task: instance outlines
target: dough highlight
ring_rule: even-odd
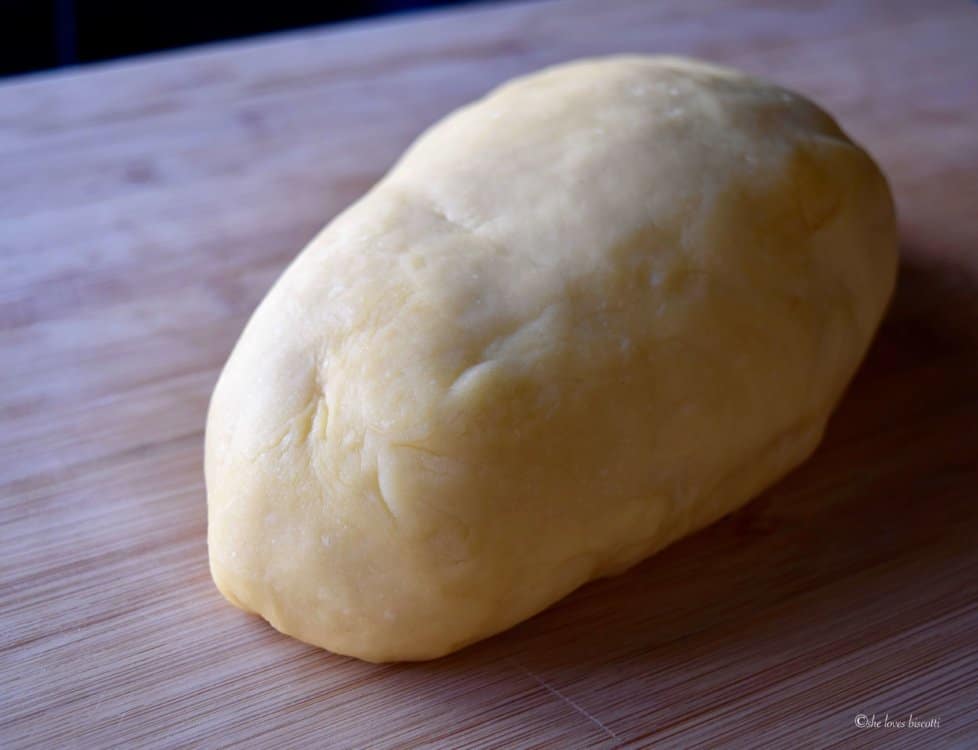
[[[429,128],[375,187],[321,231],[281,276],[249,321],[215,388],[208,417],[206,445],[210,565],[215,582],[229,600],[301,640],[373,662],[435,658],[521,622],[592,579],[617,573],[742,505],[810,455],[876,330],[894,285],[897,261],[894,210],[885,179],[873,162],[825,113],[801,96],[730,70],[679,58],[624,56],[567,63],[508,83]]]

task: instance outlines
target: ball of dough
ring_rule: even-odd
[[[876,330],[896,279],[895,217],[886,181],[871,159],[825,113],[801,96],[730,70],[683,59],[628,56],[573,62],[510,82],[430,128],[370,192],[324,228],[283,274],[252,316],[220,377],[210,405],[206,441],[210,566],[225,597],[295,638],[374,662],[435,658],[521,622],[592,579],[617,573],[742,505],[809,455]]]

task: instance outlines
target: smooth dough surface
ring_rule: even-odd
[[[897,255],[893,207],[885,180],[870,158],[821,110],[800,96],[729,70],[677,58],[625,56],[574,62],[510,82],[428,129],[372,191],[329,224],[290,265],[254,313],[219,379],[209,408],[206,443],[210,565],[215,582],[228,599],[298,639],[371,661],[430,659],[512,626],[594,578],[621,572],[666,545],[738,508],[809,455],[872,338],[894,285]]]

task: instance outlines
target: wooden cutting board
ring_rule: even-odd
[[[963,1],[683,2],[573,0],[480,7],[361,23],[9,81],[0,90],[0,748],[206,747],[329,748],[448,747],[978,747],[978,5]],[[424,126],[514,74],[568,58],[619,51],[686,52],[760,73],[816,97],[877,156],[892,180],[900,208],[903,263],[898,293],[875,345],[813,460],[748,507],[618,578],[592,584],[525,624],[456,655],[432,663],[374,666],[292,642],[223,602],[208,579],[201,438],[209,392],[247,316],[283,267],[323,223],[365,191]],[[905,722],[909,714],[938,727],[858,727],[858,715]]]

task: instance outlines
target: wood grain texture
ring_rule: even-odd
[[[0,747],[330,747],[978,747],[978,38],[978,6],[963,0],[849,2],[569,0],[486,7],[344,26],[7,82],[0,91]],[[220,600],[206,567],[202,439],[206,403],[218,371],[248,315],[277,274],[319,227],[367,188],[424,126],[511,75],[577,56],[622,51],[680,52],[740,66],[806,92],[822,102],[881,162],[897,192],[904,263],[897,294],[879,337],[815,458],[748,507],[619,577],[593,584],[509,632],[434,663],[377,666],[337,657],[286,638]],[[898,717],[941,717],[936,729],[858,729],[855,716]]]

